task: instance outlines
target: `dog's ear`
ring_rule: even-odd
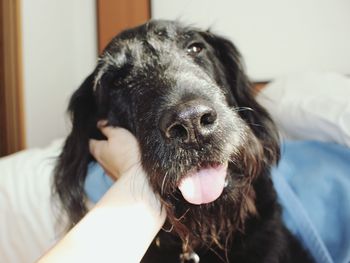
[[[96,110],[96,103],[94,95],[94,84],[95,74],[93,73],[88,76],[77,90],[73,94],[69,102],[68,111],[70,115],[72,123],[72,130],[71,135],[76,135],[80,134],[80,136],[84,135],[88,135],[88,132],[91,128],[91,121],[95,118]]]
[[[87,172],[87,168],[90,157],[88,143],[89,139],[96,128],[96,106],[93,89],[94,83],[94,74],[90,74],[70,99],[68,110],[72,120],[72,128],[71,132],[67,138],[55,170],[54,185],[54,191],[58,196],[62,204],[62,207],[66,210],[71,226],[78,222],[82,216],[86,213],[84,187],[84,183]]]
[[[243,60],[238,50],[230,40],[213,34],[209,32],[204,32],[203,36],[207,42],[211,45],[218,60],[222,65],[224,73],[227,82],[230,87],[232,98],[229,100],[236,105],[232,105],[237,108],[240,115],[248,124],[256,136],[262,143],[268,163],[273,163],[278,161],[280,155],[279,146],[279,138],[277,129],[269,114],[255,99],[256,93],[245,72]]]

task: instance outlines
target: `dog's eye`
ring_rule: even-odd
[[[194,56],[198,54],[204,49],[204,45],[201,43],[192,43],[194,44],[190,44],[187,48],[187,54]]]

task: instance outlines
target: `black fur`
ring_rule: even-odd
[[[254,100],[254,92],[244,72],[240,54],[232,43],[224,38],[170,21],[151,21],[146,24],[123,32],[114,38],[102,54],[95,70],[74,94],[69,105],[73,126],[57,165],[54,183],[54,189],[69,217],[72,227],[86,213],[84,188],[87,166],[92,159],[88,150],[88,140],[93,137],[102,138],[95,125],[99,119],[107,119],[109,125],[126,127],[137,137],[141,148],[142,164],[149,177],[151,185],[160,198],[168,217],[166,224],[148,250],[142,262],[180,262],[180,254],[195,251],[200,257],[201,262],[284,262],[311,262],[307,254],[284,226],[281,220],[281,213],[270,177],[270,167],[279,160],[279,144],[277,131],[268,113]],[[177,188],[179,182],[189,170],[228,161],[227,186],[221,196],[211,204],[193,205],[186,202]],[[206,137],[192,131],[195,136],[186,144],[179,129],[171,140],[160,127],[165,113],[192,101],[204,104],[215,112],[215,120],[206,123],[210,132]]]

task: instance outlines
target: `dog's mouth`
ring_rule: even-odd
[[[218,199],[224,190],[227,172],[228,163],[226,162],[224,163],[214,163],[202,165],[198,168],[193,169],[188,172],[179,182],[178,188],[187,202],[197,205],[210,203]]]

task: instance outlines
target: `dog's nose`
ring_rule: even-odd
[[[217,125],[217,113],[214,108],[207,103],[199,100],[192,100],[185,103],[180,104],[168,110],[163,113],[160,119],[160,128],[162,132],[164,137],[171,140],[177,140],[187,144],[199,142],[207,137],[214,132]]]

